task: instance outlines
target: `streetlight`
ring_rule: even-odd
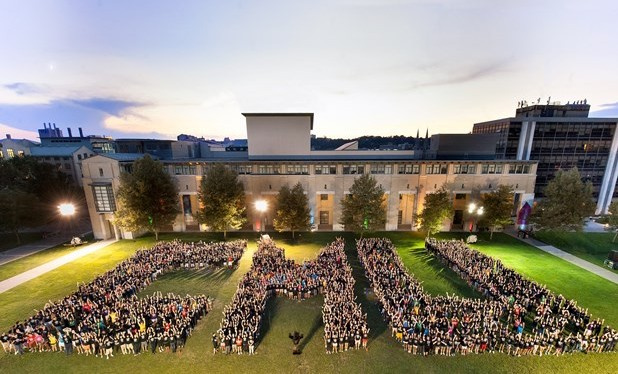
[[[475,217],[477,216],[481,217],[484,213],[484,207],[482,206],[478,206],[474,203],[470,203],[468,207],[468,212],[472,217],[472,226],[470,229],[471,233],[476,223]]]
[[[263,232],[263,218],[264,214],[268,208],[268,204],[267,201],[263,200],[258,200],[254,203],[256,211],[260,212],[260,232]]]
[[[70,203],[63,203],[57,206],[60,214],[63,216],[72,216],[76,211],[74,204]]]

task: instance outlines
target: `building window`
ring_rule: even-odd
[[[501,164],[483,164],[482,167],[482,174],[502,174],[503,170],[503,165]]]
[[[19,150],[18,152],[18,156],[22,157],[24,156],[24,152],[23,150]]]
[[[266,164],[268,165],[258,165],[258,174],[280,174],[280,172],[279,165]]]
[[[196,175],[196,166],[194,165],[175,165],[174,168],[174,174],[177,175]]]
[[[319,219],[320,225],[328,225],[329,223],[329,212],[327,211],[320,211],[319,214]]]
[[[236,173],[240,175],[243,174],[252,174],[252,165],[242,164],[232,164],[231,167],[232,170],[236,171]]]
[[[315,174],[336,174],[336,165],[315,165]]]
[[[9,158],[13,158],[14,156],[14,150],[11,148],[7,148],[7,157]]]
[[[455,200],[465,200],[466,198],[466,194],[464,193],[456,193],[455,196]]]
[[[370,169],[370,173],[373,174],[392,174],[392,165],[390,164],[372,164]]]
[[[398,212],[398,225],[402,225],[403,219],[403,212],[404,211],[400,210]]]
[[[453,173],[456,174],[475,174],[476,169],[476,165],[464,164],[455,164],[453,169]]]
[[[99,176],[102,177],[104,176],[104,173],[102,168],[99,168]]]
[[[92,186],[95,203],[96,208],[97,212],[112,212],[116,210],[115,202],[113,194],[112,186],[111,185],[96,186]]]
[[[528,174],[529,172],[529,165],[519,164],[512,164],[510,165],[509,166],[509,174]]]
[[[447,174],[448,165],[446,164],[428,164],[430,165],[426,165],[425,170],[426,168],[426,174]]]
[[[343,165],[343,174],[364,174],[365,165]]]
[[[1,149],[0,151],[0,159],[3,159],[4,157],[3,151]]]
[[[309,174],[308,165],[302,165],[298,164],[300,165],[286,165],[286,174],[307,175]]]
[[[398,167],[398,174],[419,174],[420,170],[420,165],[416,164],[399,164]]]
[[[82,160],[82,155],[80,154],[77,155],[78,160]]]
[[[328,200],[328,194],[321,194],[320,196],[320,200],[324,201]]]

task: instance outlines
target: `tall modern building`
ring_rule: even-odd
[[[605,213],[614,198],[618,198],[618,192],[615,188],[618,174],[618,159],[616,155],[618,148],[617,134],[618,118],[589,118],[590,105],[584,100],[564,105],[553,103],[545,105],[528,105],[522,102],[516,110],[515,116],[474,124],[473,133],[499,133],[499,139],[496,146],[496,158],[505,160],[538,161],[536,184],[534,192],[536,197],[542,197],[544,188],[559,169],[567,170],[577,166],[583,179],[592,183],[594,196],[597,200],[596,214]]]
[[[447,150],[453,142],[445,135],[433,152],[442,158],[426,158],[424,150],[361,150],[354,141],[335,150],[323,151],[311,150],[311,132],[314,120],[313,113],[245,113],[247,130],[247,145],[216,150],[201,150],[201,157],[159,158],[167,172],[172,175],[179,189],[178,203],[182,211],[168,230],[173,231],[203,230],[208,229],[195,219],[199,207],[198,194],[202,178],[214,164],[222,164],[236,171],[244,186],[247,210],[247,230],[257,230],[264,221],[268,229],[272,227],[276,197],[282,186],[300,183],[308,197],[312,222],[317,230],[343,230],[341,223],[341,202],[356,178],[363,174],[372,174],[385,191],[384,202],[387,213],[385,230],[416,230],[416,217],[423,207],[424,197],[446,184],[452,194],[454,213],[452,218],[444,222],[444,229],[465,229],[474,218],[467,215],[467,204],[476,201],[483,192],[493,191],[500,183],[514,187],[515,212],[525,202],[534,199],[536,162],[477,158],[470,154],[459,159]],[[115,199],[121,172],[131,172],[133,163],[141,154],[114,153],[97,155],[83,161],[83,184],[94,234],[98,238],[131,238],[135,233],[125,231],[114,225]],[[263,217],[253,207],[256,200],[267,200],[268,208]],[[491,136],[475,136],[482,139],[496,138]],[[495,154],[493,144],[490,154]]]

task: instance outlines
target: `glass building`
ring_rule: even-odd
[[[583,179],[592,183],[594,196],[597,200],[597,213],[605,213],[613,198],[618,198],[618,189],[616,189],[617,164],[616,153],[618,145],[616,138],[617,118],[589,118],[590,106],[584,101],[563,105],[556,103],[545,105],[527,105],[523,103],[517,108],[515,117],[501,119],[474,124],[473,133],[500,133],[496,148],[497,159],[510,160],[538,160],[535,197],[543,197],[543,190],[559,169],[567,170],[577,166]]]

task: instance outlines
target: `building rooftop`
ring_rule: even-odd
[[[243,116],[248,117],[306,117],[310,117],[310,126],[313,131],[314,113],[242,113]]]
[[[78,146],[44,146],[32,147],[30,150],[32,156],[72,156],[76,151],[82,147],[82,145]]]

